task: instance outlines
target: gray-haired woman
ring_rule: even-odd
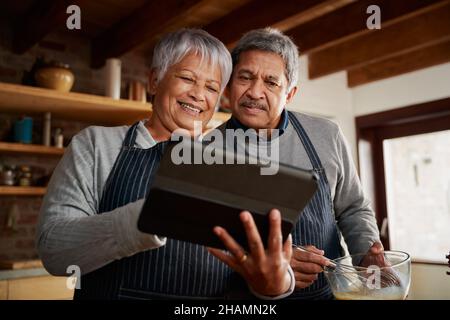
[[[183,29],[165,36],[155,48],[150,78],[150,90],[152,95],[153,113],[148,121],[144,120],[131,126],[111,127],[89,127],[75,136],[53,174],[42,207],[36,238],[39,253],[47,270],[54,275],[67,275],[68,266],[76,265],[82,274],[75,293],[75,299],[163,298],[178,298],[182,297],[209,298],[225,297],[233,271],[228,265],[239,271],[245,263],[245,257],[231,255],[225,264],[216,259],[205,247],[189,243],[142,233],[136,228],[138,216],[166,143],[175,129],[183,128],[194,134],[194,121],[201,121],[204,127],[211,118],[218,100],[230,77],[232,66],[230,54],[221,42],[204,31],[195,29]],[[245,268],[253,270],[252,277],[244,278],[255,295],[264,298],[268,296],[282,297],[292,293],[295,284],[292,270],[288,265],[293,250],[288,242],[284,247],[272,247],[271,258],[250,264]],[[242,219],[251,243],[262,242],[250,214],[242,213]],[[281,238],[279,213],[271,220],[272,234],[276,239]],[[232,254],[234,244],[224,229],[215,229]]]

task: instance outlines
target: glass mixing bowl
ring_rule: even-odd
[[[409,254],[399,251],[384,251],[383,256],[377,255],[377,259],[370,259],[370,265],[366,267],[360,267],[360,263],[366,255],[362,254],[349,255],[331,261],[335,266],[328,266],[324,268],[324,273],[332,289],[335,298],[339,300],[404,300],[408,293],[410,285],[411,273],[411,260]]]

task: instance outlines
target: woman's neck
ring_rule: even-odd
[[[158,142],[170,140],[172,132],[167,128],[163,125],[155,111],[153,111],[152,115],[149,120],[149,121],[146,122],[145,126],[154,140]]]

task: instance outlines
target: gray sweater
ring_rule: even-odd
[[[97,269],[117,259],[133,255],[139,252],[161,246],[166,242],[164,238],[139,232],[136,227],[138,216],[144,200],[140,200],[115,209],[105,214],[98,215],[100,201],[105,183],[117,157],[129,126],[111,127],[92,126],[83,130],[75,136],[55,170],[42,205],[36,236],[37,249],[47,270],[54,275],[67,275],[66,270],[69,265],[78,265],[84,274]],[[330,121],[302,115],[300,119],[317,151],[324,167],[329,181],[335,209],[336,219],[351,252],[366,252],[372,243],[379,239],[373,212],[363,194],[348,148],[338,127]],[[304,168],[312,168],[309,160],[293,128],[290,124],[280,141],[281,162],[286,162]],[[137,131],[136,148],[150,148],[156,143],[141,121]]]
[[[337,124],[329,120],[294,112],[294,115],[298,118],[309,137],[320,159],[330,186],[331,197],[333,201],[335,218],[340,232],[343,236],[350,253],[366,253],[375,241],[380,241],[379,234],[374,213],[370,206],[369,200],[365,196],[352,158],[350,149],[346,140]],[[303,169],[312,170],[312,165],[309,159],[301,141],[292,124],[290,122],[283,134],[279,137],[279,162],[287,164]],[[255,145],[250,145],[249,153],[256,155],[258,151]],[[223,124],[218,129],[223,132],[227,124]],[[242,151],[245,147],[238,144],[238,150]],[[262,155],[267,155],[267,151],[263,151]],[[295,190],[286,190],[290,192],[295,192]],[[261,143],[258,148],[265,145]]]
[[[165,244],[165,239],[156,236],[143,233],[137,230],[137,219],[144,202],[142,199],[98,216],[100,201],[106,181],[118,155],[129,126],[111,127],[92,126],[80,131],[72,140],[60,162],[55,169],[48,186],[47,192],[42,205],[36,235],[37,249],[46,269],[53,275],[67,276],[66,270],[69,265],[76,265],[80,267],[82,275],[95,270],[115,260],[133,255],[144,250],[155,248]],[[136,147],[143,148],[149,148],[156,144],[142,121],[137,129]]]

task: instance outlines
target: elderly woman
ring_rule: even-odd
[[[267,251],[263,246],[252,217],[248,212],[242,212],[241,216],[252,251],[245,255],[225,230],[219,227],[213,229],[232,254],[225,254],[194,244],[142,233],[137,230],[137,219],[163,151],[174,130],[181,128],[194,132],[194,121],[201,121],[205,127],[211,118],[220,95],[230,77],[232,67],[230,54],[221,42],[202,30],[184,29],[164,37],[154,50],[150,79],[150,89],[153,96],[153,112],[150,119],[138,122],[131,126],[109,127],[89,127],[75,136],[53,174],[43,204],[36,238],[39,253],[47,270],[54,275],[67,275],[68,266],[78,266],[83,276],[75,293],[75,299],[164,298],[190,297],[201,298],[215,298],[226,297],[234,269],[247,283],[252,293],[261,298],[280,298],[290,294],[295,284],[289,262],[292,252],[290,241],[281,244],[280,214],[275,210],[271,213],[269,245]]]

